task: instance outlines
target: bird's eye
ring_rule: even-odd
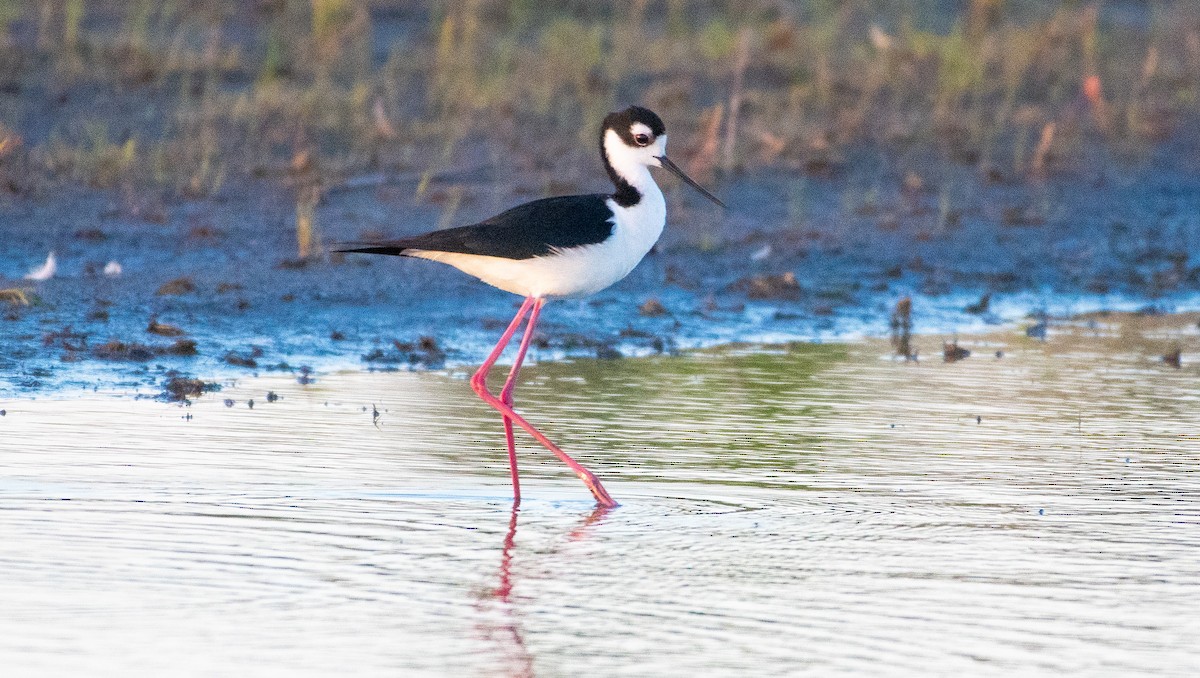
[[[650,136],[646,134],[636,134],[634,137],[635,142],[640,146],[647,146],[650,142]]]

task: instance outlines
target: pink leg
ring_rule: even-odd
[[[476,389],[476,382],[485,383],[487,374],[504,351],[525,316],[534,304],[534,299],[531,297],[526,299],[489,356],[474,374],[471,380],[472,387]],[[508,418],[504,416],[504,426],[509,457],[514,497],[514,504],[519,504],[521,499],[514,438],[511,422]]]
[[[534,330],[541,308],[544,304],[544,300],[539,299],[534,302],[518,352],[500,396],[501,401],[511,407],[513,403],[513,398],[512,394],[515,389],[517,376],[520,370],[532,339]]]
[[[541,308],[544,304],[544,300],[537,300],[534,304],[526,325],[526,329],[519,346],[519,349],[507,379],[501,391],[500,399],[506,406],[513,407],[513,393],[516,384],[517,378],[533,336],[533,332]],[[508,416],[504,416],[503,421],[513,478],[514,494],[515,503],[520,504],[520,495],[517,477],[517,466],[512,421]]]
[[[503,420],[503,424],[506,440],[507,449],[510,463],[510,470],[512,481],[514,506],[518,506],[521,501],[521,496],[517,463],[514,433],[511,419],[504,415]]]
[[[541,308],[545,303],[543,299],[528,298],[492,354],[471,379],[471,384],[477,395],[504,416],[513,464],[515,484],[515,454],[512,450],[511,424],[515,423],[531,435],[556,456],[570,467],[589,489],[601,506],[612,507],[618,505],[609,495],[595,475],[569,456],[531,424],[513,410],[511,395],[520,366],[532,337]],[[520,319],[532,303],[532,308],[521,344],[520,352],[502,392],[502,398],[498,398],[486,389],[486,375],[513,334]]]
[[[518,352],[506,381],[502,389],[500,398],[503,403],[509,407],[513,405],[513,393],[518,375],[533,335],[533,328],[543,302],[539,301],[534,302]],[[514,493],[514,505],[519,505],[521,499],[520,494],[516,453],[512,420],[507,416],[503,416],[503,423],[510,463]],[[524,303],[529,304],[530,298]]]

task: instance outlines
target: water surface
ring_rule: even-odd
[[[832,673],[941,675],[1190,675],[1200,660],[1200,482],[1195,471],[1200,441],[1200,368],[1170,369],[1150,353],[1159,337],[1093,327],[1042,344],[1014,336],[972,343],[975,354],[961,363],[895,362],[882,343],[734,348],[685,356],[535,366],[518,392],[518,407],[603,478],[621,507],[597,511],[581,484],[550,456],[521,438],[525,502],[513,510],[498,418],[474,399],[461,374],[351,373],[325,376],[306,386],[280,376],[242,381],[187,406],[101,394],[0,403],[0,569],[0,663],[25,675],[827,675]]]

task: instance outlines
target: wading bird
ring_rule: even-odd
[[[616,188],[615,193],[552,197],[525,203],[479,223],[391,241],[354,244],[339,251],[417,257],[449,264],[497,288],[525,297],[523,304],[486,360],[472,376],[470,384],[478,396],[502,414],[510,465],[515,503],[521,501],[513,428],[515,422],[566,464],[580,477],[602,507],[617,505],[593,473],[575,461],[513,409],[513,390],[543,305],[551,298],[583,296],[603,290],[626,276],[652,248],[665,226],[666,207],[664,197],[649,171],[652,166],[666,169],[723,208],[722,202],[690,178],[666,156],[667,131],[659,116],[645,108],[635,106],[607,115],[600,130],[600,151],[608,174]],[[488,390],[485,378],[525,318],[525,328],[514,363],[498,397]]]

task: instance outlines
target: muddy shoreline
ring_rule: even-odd
[[[951,226],[938,211],[940,188],[914,188],[911,173],[882,182],[877,171],[888,155],[866,152],[837,176],[821,177],[795,170],[749,173],[714,183],[731,208],[719,214],[668,182],[669,224],[660,246],[625,281],[589,299],[560,301],[549,306],[538,342],[538,359],[650,354],[732,342],[828,341],[887,334],[890,310],[901,297],[913,296],[915,332],[923,334],[969,333],[1004,323],[1033,325],[1038,314],[1060,316],[1103,309],[1152,313],[1195,310],[1200,296],[1200,176],[1186,147],[1174,146],[1136,164],[1111,157],[1096,175],[1066,175],[1042,182],[980,182],[969,167],[941,166],[945,185],[968,187]],[[290,191],[264,183],[197,200],[162,199],[153,215],[132,213],[125,195],[67,185],[56,196],[9,202],[0,221],[2,289],[20,290],[22,298],[1,303],[0,394],[35,396],[65,388],[140,389],[160,387],[171,371],[213,382],[267,369],[308,373],[331,369],[417,369],[477,362],[511,315],[517,299],[434,262],[323,253],[302,261],[295,256],[295,215]],[[451,215],[452,223],[470,223],[520,200],[526,180],[482,172],[468,182],[457,176],[437,181],[416,199],[412,178],[369,178],[368,185],[328,191],[316,211],[321,245],[383,234],[398,236],[441,226],[449,211],[433,197],[451,188],[464,198]],[[52,279],[36,282],[20,278],[54,250],[59,265]],[[869,175],[895,191],[863,198],[857,191]],[[104,266],[119,262],[121,275],[105,275]],[[603,189],[598,177],[585,188]]]
[[[45,282],[6,281],[25,291],[30,305],[9,304],[4,318],[4,350],[0,355],[0,395],[19,399],[90,390],[170,398],[181,380],[194,379],[211,386],[266,372],[285,372],[304,382],[336,370],[421,370],[471,365],[481,360],[518,301],[454,271],[428,262],[373,258],[316,260],[299,265],[286,258],[290,233],[277,234],[274,257],[221,245],[219,239],[178,238],[173,252],[161,252],[159,239],[139,232],[146,224],[109,222],[103,241],[72,238],[57,247],[61,273]],[[1152,317],[1200,308],[1200,294],[1186,284],[1166,295],[1132,288],[1103,294],[1074,287],[1059,279],[1060,288],[1009,285],[1004,292],[984,282],[938,293],[928,288],[949,276],[968,280],[982,259],[945,261],[935,271],[894,273],[898,259],[831,253],[756,257],[765,247],[780,248],[780,239],[756,234],[742,242],[711,252],[670,242],[645,261],[627,280],[591,299],[558,301],[549,307],[532,356],[538,362],[568,358],[620,358],[736,343],[829,342],[888,335],[888,317],[898,298],[913,297],[915,331],[922,336],[922,359],[938,360],[937,342],[1010,328],[1016,333],[1037,326],[1043,313],[1058,322],[1081,313],[1116,310]],[[122,275],[113,279],[94,272],[107,256],[122,263]],[[881,281],[865,289],[853,276]]]

